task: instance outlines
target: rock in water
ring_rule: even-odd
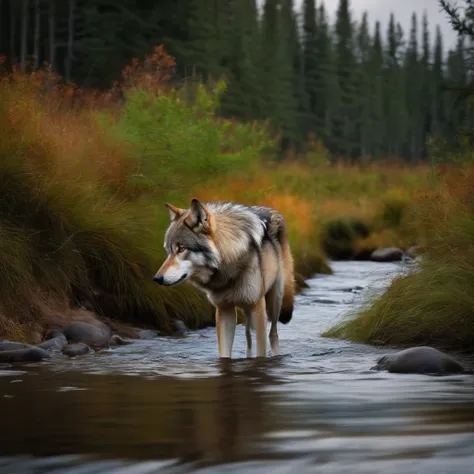
[[[134,342],[125,340],[119,336],[118,335],[114,335],[110,338],[109,343],[110,347],[111,346],[128,345],[133,343]]]
[[[38,347],[30,347],[28,348],[12,350],[7,350],[0,352],[0,363],[28,362],[33,362],[40,361],[47,358],[51,358],[51,354],[47,351]]]
[[[138,339],[152,339],[158,336],[158,334],[156,331],[148,329],[142,329],[144,330],[140,330],[137,335]]]
[[[28,349],[34,347],[34,346],[27,344],[17,342],[9,341],[0,341],[0,352],[3,351],[11,351],[23,349]]]
[[[51,339],[49,339],[42,343],[37,345],[37,347],[39,347],[45,350],[53,351],[57,351],[59,352],[63,350],[65,346],[67,346],[68,342],[64,334],[60,333],[59,332],[60,335]]]
[[[89,354],[91,352],[91,348],[85,344],[83,343],[77,343],[75,344],[70,344],[65,347],[63,351],[63,354],[68,355],[66,356],[72,357]]]
[[[172,320],[173,330],[173,334],[176,335],[182,335],[186,334],[190,332],[189,330],[184,323],[184,322],[175,318],[175,319]]]
[[[81,342],[86,344],[96,350],[107,347],[112,333],[111,329],[104,325],[103,327],[99,327],[83,322],[75,322],[72,323],[64,329],[64,334],[69,342],[77,343]]]
[[[375,262],[388,262],[401,261],[403,257],[403,251],[398,248],[392,247],[390,248],[378,249],[371,253],[371,260]]]
[[[419,255],[421,252],[421,247],[416,245],[407,249],[405,253],[409,258],[416,259]]]
[[[374,370],[387,370],[392,373],[434,374],[439,375],[444,375],[460,373],[464,372],[464,367],[454,359],[448,355],[434,348],[427,346],[415,347],[403,350],[394,354],[385,355],[378,360]]]

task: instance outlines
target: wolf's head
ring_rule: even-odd
[[[190,209],[181,209],[166,203],[170,215],[171,223],[165,235],[164,246],[168,256],[163,264],[154,277],[154,281],[162,285],[168,286],[175,285],[191,278],[200,283],[206,283],[219,265],[220,259],[219,253],[214,243],[213,236],[214,228],[214,217],[205,205],[196,199],[192,199]]]

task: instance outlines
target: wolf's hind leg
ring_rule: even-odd
[[[266,306],[268,317],[271,323],[269,335],[272,356],[280,355],[278,331],[277,326],[282,303],[283,293],[283,282],[280,276],[278,277],[272,287],[270,288],[265,297],[266,301]]]
[[[252,325],[253,315],[252,311],[248,310],[245,311],[246,317],[246,324],[245,331],[247,347],[246,348],[246,357],[251,359],[252,355],[252,337],[251,333]]]
[[[217,335],[219,356],[222,358],[231,358],[236,325],[236,316],[235,307],[229,306],[224,307],[218,307],[216,311],[216,329]]]
[[[254,321],[256,332],[256,353],[257,357],[266,357],[266,325],[267,321],[266,308],[265,298],[263,296],[257,303],[254,308],[253,314],[254,316]]]

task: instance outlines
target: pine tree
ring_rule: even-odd
[[[388,28],[385,58],[385,77],[384,104],[386,121],[385,140],[385,150],[387,154],[394,156],[401,156],[406,136],[407,121],[406,112],[405,87],[404,74],[400,62],[400,57],[402,52],[403,36],[400,25],[396,25],[394,15],[391,14]]]
[[[318,132],[317,114],[318,94],[318,65],[317,40],[316,7],[314,0],[304,0],[303,7],[303,65],[305,89],[305,94],[307,98],[307,116],[305,133],[314,132]]]
[[[257,51],[255,47],[260,38],[256,4],[255,0],[243,0],[236,3],[235,20],[233,27],[229,53],[228,68],[226,76],[228,81],[227,90],[222,100],[222,111],[224,115],[237,117],[246,121],[255,119],[259,117],[259,103],[261,94],[259,86],[259,77],[257,71]]]
[[[433,91],[432,89],[433,96],[431,108],[432,126],[432,132],[439,135],[443,130],[443,126],[445,122],[445,114],[444,110],[445,106],[445,97],[442,90],[444,80],[443,59],[443,43],[441,30],[439,25],[436,30],[436,36],[434,50],[434,58],[432,70],[433,86]]]
[[[339,92],[339,96],[337,104],[337,113],[335,113],[333,118],[334,134],[333,138],[335,141],[337,152],[346,157],[354,156],[357,145],[357,125],[359,118],[357,117],[356,82],[357,66],[354,51],[352,23],[349,10],[349,4],[348,0],[340,0],[336,18],[335,33],[335,67]]]
[[[371,94],[370,99],[370,117],[371,121],[370,126],[371,137],[370,154],[373,156],[378,157],[382,155],[384,151],[385,116],[384,109],[384,56],[381,35],[380,22],[376,22],[374,35],[371,47],[369,62],[370,90]]]
[[[292,97],[290,106],[293,117],[293,123],[291,129],[290,145],[297,148],[301,146],[307,137],[305,135],[305,123],[307,116],[307,98],[305,88],[303,62],[303,53],[298,30],[297,20],[294,9],[293,0],[282,0],[281,11],[282,31],[285,35],[284,40],[288,46],[286,52],[288,56],[288,63],[291,69],[290,71],[292,90]]]
[[[455,49],[449,51],[448,55],[446,77],[446,82],[448,89],[446,93],[446,124],[445,135],[448,140],[455,142],[460,133],[464,131],[467,115],[467,105],[463,98],[459,96],[459,91],[465,91],[468,85],[468,80],[465,45],[465,38],[459,37]]]
[[[217,22],[217,14],[215,0],[188,0],[187,27],[188,40],[186,45],[185,56],[186,65],[192,71],[202,75],[205,80],[209,74],[215,77],[221,72],[220,64]]]
[[[430,135],[432,131],[432,107],[434,91],[433,75],[431,69],[431,55],[430,40],[428,19],[426,11],[423,16],[422,37],[422,50],[420,80],[421,78],[421,99],[422,121],[420,134],[421,148],[419,154],[420,158],[426,155],[426,137]]]
[[[263,99],[262,116],[270,119],[275,129],[282,132],[281,147],[286,148],[294,138],[294,134],[296,106],[293,90],[292,76],[293,70],[292,65],[289,60],[290,54],[287,35],[289,31],[284,31],[284,26],[287,22],[282,15],[279,0],[265,0],[262,22],[262,43],[260,65],[261,90]]]
[[[356,50],[359,69],[357,76],[358,81],[357,86],[358,92],[357,96],[359,120],[357,124],[358,144],[359,154],[366,157],[370,152],[370,145],[372,134],[371,105],[373,97],[371,74],[371,51],[370,36],[368,26],[368,19],[367,12],[364,12],[359,27],[357,37],[357,50]]]
[[[417,18],[416,13],[412,13],[412,20],[409,43],[405,55],[405,70],[406,98],[408,121],[407,140],[405,152],[412,160],[421,154],[424,126],[424,112],[422,100],[423,88],[423,82],[421,63],[419,56],[418,35]]]
[[[315,104],[316,123],[317,127],[316,130],[319,137],[330,147],[332,146],[330,139],[332,135],[332,127],[339,90],[338,84],[336,78],[333,49],[327,17],[324,4],[325,3],[321,3],[317,12],[317,21],[315,49],[317,69],[314,82],[316,99]]]

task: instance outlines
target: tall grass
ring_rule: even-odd
[[[420,201],[418,225],[423,228],[426,240],[419,268],[406,276],[397,278],[382,296],[374,299],[360,314],[356,314],[329,331],[326,335],[345,338],[356,341],[377,344],[405,345],[428,344],[456,350],[474,350],[474,191],[474,169],[470,167],[459,170],[449,170],[444,175],[442,188],[438,192],[427,195]]]
[[[81,90],[70,84],[64,85],[47,70],[26,74],[14,71],[0,78],[0,336],[28,339],[31,331],[45,326],[54,314],[84,298],[90,300],[99,314],[139,325],[154,325],[166,331],[171,328],[171,318],[178,317],[193,327],[212,323],[213,311],[203,295],[188,285],[163,289],[152,283],[151,278],[164,259],[163,236],[169,220],[164,201],[186,208],[192,195],[204,199],[221,199],[273,206],[283,213],[287,221],[297,269],[303,275],[330,271],[322,239],[326,225],[335,219],[364,221],[371,233],[361,234],[350,244],[354,246],[396,244],[407,236],[405,218],[409,213],[411,197],[428,182],[425,167],[408,168],[398,165],[351,166],[327,163],[325,150],[317,149],[298,159],[277,162],[275,141],[267,132],[264,124],[242,124],[218,118],[216,113],[225,84],[219,82],[210,86],[195,84],[173,89],[167,84],[174,61],[158,48],[143,62],[134,60],[111,90],[103,93]],[[393,194],[404,203],[393,205]]]

